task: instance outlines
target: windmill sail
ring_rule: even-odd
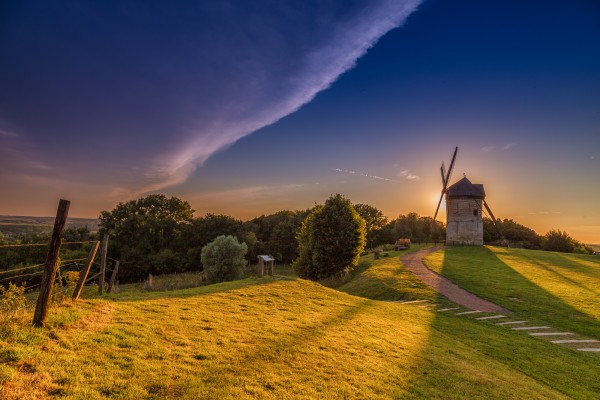
[[[438,204],[436,209],[434,216],[433,221],[434,224],[444,195],[446,191],[452,172],[457,154],[458,148],[456,145],[450,165],[446,174],[444,174],[445,170],[445,167],[442,161],[442,167],[441,165],[442,180],[443,186]]]
[[[445,178],[446,174],[446,170],[444,162],[442,160],[442,164],[440,168],[442,181],[442,185],[445,187],[446,186],[446,182]]]

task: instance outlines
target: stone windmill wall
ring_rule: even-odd
[[[446,194],[446,208],[447,212],[446,233],[446,245],[483,245],[483,234],[482,203],[485,196],[483,185],[479,184],[473,184],[465,177],[448,188]]]

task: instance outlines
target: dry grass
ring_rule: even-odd
[[[13,337],[1,343],[4,356],[0,365],[0,399],[41,399],[57,397],[72,399],[127,398],[240,399],[317,399],[361,398],[368,399],[416,398],[546,399],[593,398],[600,394],[597,378],[600,372],[596,356],[581,354],[492,325],[412,306],[381,302],[354,296],[311,282],[278,275],[274,278],[252,279],[175,291],[142,292],[136,285],[123,285],[121,293],[109,296],[110,300],[92,299],[53,308],[47,330],[23,329],[36,335],[33,341]],[[369,277],[401,280],[409,275],[399,274],[398,256],[382,260],[374,265],[375,273]],[[413,289],[418,292],[424,289],[395,283],[390,293],[402,293],[407,299]]]

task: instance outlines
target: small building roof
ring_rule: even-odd
[[[258,255],[258,258],[261,258],[264,262],[273,261],[275,260],[273,256],[269,255]]]
[[[469,181],[466,176],[448,188],[447,189],[446,193],[448,197],[466,197],[485,198],[485,192],[482,184],[474,184]]]

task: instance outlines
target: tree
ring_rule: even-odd
[[[296,237],[301,225],[303,221],[310,211],[286,211],[277,212],[268,216],[263,215],[252,220],[247,223],[247,227],[253,231],[256,235],[257,241],[257,254],[270,254],[274,256],[278,262],[291,263],[298,255],[298,245]]]
[[[416,213],[412,212],[406,215],[401,215],[396,219],[390,222],[386,229],[389,229],[391,238],[393,242],[401,238],[408,238],[415,242],[440,241],[445,235],[444,224],[436,220],[435,223],[431,217],[422,217]]]
[[[102,211],[100,218],[100,238],[104,233],[109,233],[111,237],[109,252],[112,258],[120,259],[122,266],[119,272],[121,279],[125,281],[143,278],[149,273],[162,273],[177,272],[184,269],[184,258],[180,255],[165,250],[173,249],[182,232],[184,226],[192,222],[193,212],[189,203],[175,197],[168,198],[160,194],[154,194],[143,198],[118,204],[112,211]]]
[[[317,207],[304,222],[298,236],[300,248],[300,255],[296,263],[296,269],[301,277],[312,279],[323,279],[342,272],[345,268],[352,269],[357,265],[360,255],[364,249],[366,241],[366,234],[365,223],[352,206],[349,200],[339,194],[331,196],[325,203],[323,207]]]
[[[248,248],[245,243],[239,243],[235,237],[222,235],[202,248],[201,255],[201,260],[204,267],[204,272],[209,283],[221,282],[241,279],[247,262],[244,257]]]
[[[505,219],[503,220],[497,219],[495,224],[491,219],[483,218],[484,230],[484,242],[490,244],[499,244],[504,245],[504,241],[502,239],[502,235],[508,241],[511,246],[521,246],[527,249],[541,249],[542,237],[533,230],[510,219]]]
[[[568,235],[566,231],[555,230],[551,230],[543,237],[542,244],[542,248],[547,251],[568,252],[572,252],[576,249],[576,244],[574,240]]]
[[[204,216],[194,219],[183,228],[183,232],[177,245],[180,252],[185,253],[186,265],[186,269],[199,269],[201,261],[201,249],[217,237],[223,235],[230,235],[234,236],[241,242],[245,242],[252,251],[256,240],[251,231],[250,233],[242,221],[227,215],[209,213]]]
[[[354,208],[361,217],[365,220],[366,228],[366,235],[367,243],[373,246],[374,242],[377,232],[384,228],[388,222],[388,218],[384,215],[382,211],[373,206],[366,204],[355,204]]]

